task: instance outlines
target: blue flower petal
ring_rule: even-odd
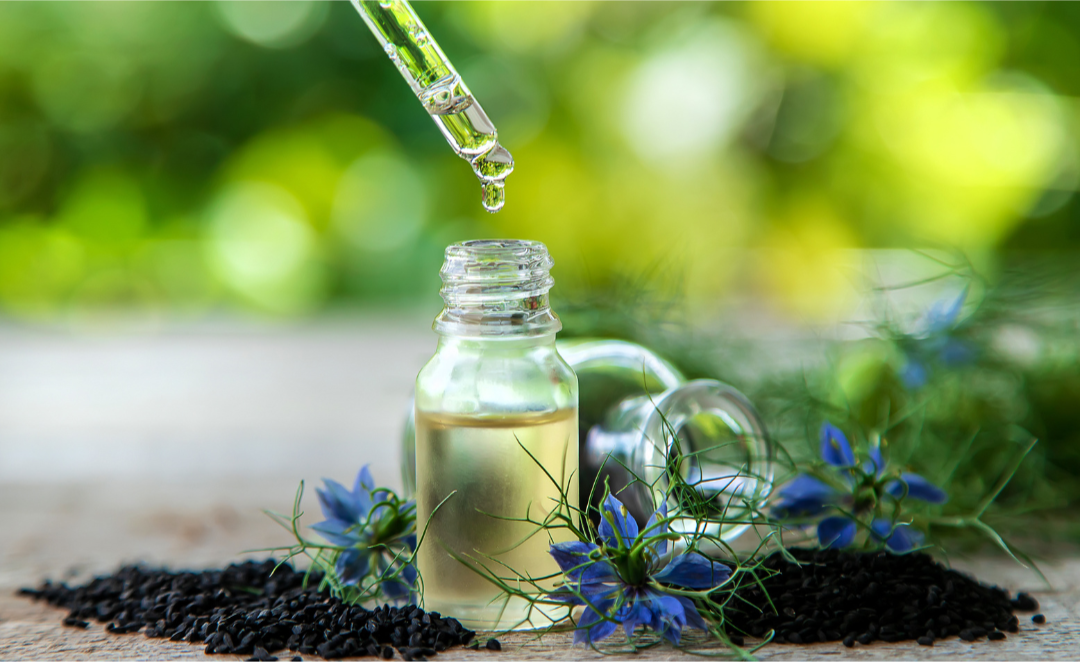
[[[924,539],[921,532],[907,524],[898,524],[894,527],[888,519],[876,519],[871,524],[871,529],[878,540],[884,540],[887,547],[896,552],[906,552],[922,544]]]
[[[351,525],[336,519],[332,519],[314,524],[310,528],[316,531],[324,538],[333,545],[344,547],[352,547],[362,542],[362,536],[356,531],[345,532]]]
[[[700,554],[692,552],[687,552],[674,557],[661,572],[657,573],[654,577],[656,581],[692,589],[708,589],[717,586],[725,581],[730,577],[731,571],[727,565],[713,561]]]
[[[835,488],[817,479],[805,474],[800,474],[779,490],[779,494],[785,499],[800,500],[816,499],[825,502],[829,502],[839,494]]]
[[[570,541],[551,545],[549,552],[569,580],[585,584],[608,580],[614,580],[618,578],[616,573],[607,560],[601,559],[595,560],[589,558],[589,553],[599,548],[594,544],[578,541]]]
[[[375,488],[375,484],[372,476],[370,472],[370,465],[364,465],[360,470],[356,479],[353,490],[354,493],[366,492],[371,493]]]
[[[610,620],[601,620],[600,614],[588,607],[582,616],[574,635],[574,644],[587,644],[599,641],[609,636],[615,631],[617,624]],[[614,600],[606,600],[595,606],[605,613],[612,607]]]
[[[639,625],[650,627],[654,617],[653,613],[649,606],[648,602],[636,598],[632,603],[624,607],[625,615],[621,619],[624,631],[628,637],[632,636],[634,632]]]
[[[899,525],[894,529],[893,533],[886,541],[886,546],[895,552],[905,552],[922,545],[924,539],[922,533],[916,529],[908,525]]]
[[[781,518],[816,515],[822,512],[831,504],[837,501],[841,495],[839,491],[817,479],[807,475],[799,475],[778,491],[780,499],[773,507],[774,514]]]
[[[962,341],[948,338],[939,351],[939,358],[945,365],[957,365],[969,362],[973,358],[974,352],[968,344]]]
[[[402,567],[396,563],[392,564],[392,558],[388,559],[385,554],[377,554],[376,559],[376,568],[379,579],[379,587],[388,598],[394,601],[413,598],[413,589],[417,576],[415,568],[410,564],[406,564]],[[400,571],[391,570],[392,567],[400,567]]]
[[[833,516],[824,519],[818,523],[817,532],[821,546],[838,549],[851,545],[854,540],[857,530],[856,523],[847,517]]]
[[[387,579],[380,582],[380,587],[382,591],[390,600],[399,601],[410,597],[412,590],[412,583],[406,583],[397,579]]]
[[[649,537],[666,534],[669,529],[669,524],[666,520],[668,510],[666,501],[663,501],[655,512],[651,515],[646,524],[644,531],[646,536]],[[657,555],[662,557],[667,553],[668,541],[664,538],[653,543],[652,549]]]
[[[330,479],[324,479],[326,489],[316,489],[317,494],[321,509],[326,520],[336,520],[350,524],[355,524],[358,520],[359,514],[353,504],[353,497],[342,485]]]
[[[927,333],[932,334],[937,334],[952,328],[955,324],[968,294],[968,288],[966,288],[952,301],[939,300],[933,304],[927,314]]]
[[[620,501],[613,496],[609,494],[602,506],[603,511],[610,515],[610,519],[614,522],[615,530],[607,516],[603,517],[597,532],[608,547],[615,547],[619,545],[615,532],[616,529],[622,539],[624,547],[629,547],[636,538],[639,532],[637,522]]]
[[[925,385],[928,379],[928,372],[925,366],[920,362],[909,358],[902,370],[900,376],[904,386],[910,389],[918,389]]]
[[[685,597],[680,596],[676,597],[683,606],[687,625],[694,628],[707,631],[708,627],[706,623],[698,611],[692,600]]]
[[[402,571],[401,575],[410,585],[415,584],[418,574],[415,568],[412,564],[406,564]]]
[[[676,645],[680,643],[681,632],[687,621],[683,604],[674,596],[654,594],[652,598],[654,612],[658,614],[663,628],[662,635]]]
[[[339,556],[335,564],[335,571],[342,583],[349,585],[358,584],[362,578],[368,574],[370,567],[370,552],[353,548],[344,550]]]
[[[918,474],[910,473],[903,473],[898,481],[892,481],[886,487],[886,491],[895,498],[901,498],[904,494],[904,484],[907,484],[907,498],[911,498],[937,504],[945,503],[948,499],[947,494],[940,488]]]
[[[829,465],[843,468],[855,466],[856,462],[854,453],[844,433],[838,428],[826,421],[822,426],[820,434],[822,459]]]

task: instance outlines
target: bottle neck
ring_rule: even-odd
[[[558,317],[551,311],[548,294],[553,284],[550,272],[553,263],[544,245],[538,242],[513,240],[479,240],[455,244],[447,248],[444,264],[440,272],[443,283],[441,293],[445,306],[432,327],[442,336],[469,338],[512,338],[552,336],[562,327]]]

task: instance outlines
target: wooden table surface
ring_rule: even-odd
[[[244,557],[243,550],[288,543],[289,537],[260,512],[261,508],[289,509],[298,480],[316,483],[323,475],[347,482],[362,463],[369,462],[382,482],[398,486],[398,437],[412,379],[434,347],[426,322],[409,319],[293,327],[230,325],[166,331],[143,329],[80,334],[0,329],[0,659],[234,659],[230,656],[204,656],[202,646],[108,633],[96,622],[86,631],[61,626],[64,611],[15,596],[15,590],[46,578],[78,580],[131,561],[195,569],[222,565]],[[869,658],[1070,659],[1080,658],[1080,561],[1068,556],[1041,562],[1051,586],[1009,560],[993,557],[953,558],[953,565],[1012,590],[1032,590],[1049,622],[1037,627],[1023,616],[1021,632],[1001,642],[946,640],[927,648],[909,642],[845,648],[838,643],[801,646],[770,645],[757,652],[760,659],[865,659]],[[551,635],[538,642],[523,633],[502,638],[504,653],[449,651],[436,659],[554,659],[603,657],[590,650],[570,647],[570,635]],[[639,659],[690,659],[688,655],[665,645],[632,657]],[[306,499],[310,522],[318,517],[313,493]]]

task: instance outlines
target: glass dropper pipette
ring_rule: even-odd
[[[513,158],[507,150],[499,144],[496,128],[471,93],[444,53],[406,0],[351,0],[371,30],[456,153],[469,162],[482,185],[482,203],[487,211],[494,213],[504,206],[504,181],[513,169]]]

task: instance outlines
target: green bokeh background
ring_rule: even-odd
[[[508,236],[542,240],[556,257],[558,282],[568,291],[597,291],[638,273],[677,272],[691,301],[714,301],[749,293],[795,319],[841,319],[853,305],[849,281],[835,266],[852,248],[960,248],[992,272],[1006,251],[1071,251],[1080,243],[1077,202],[1080,76],[1080,5],[1073,3],[716,3],[582,2],[418,2],[417,11],[495,122],[516,163],[503,213],[488,216],[479,205],[479,187],[468,166],[453,154],[348,2],[0,2],[0,312],[9,317],[42,321],[85,310],[150,310],[195,317],[230,310],[290,317],[359,304],[408,304],[434,296],[443,246],[470,237]]]

